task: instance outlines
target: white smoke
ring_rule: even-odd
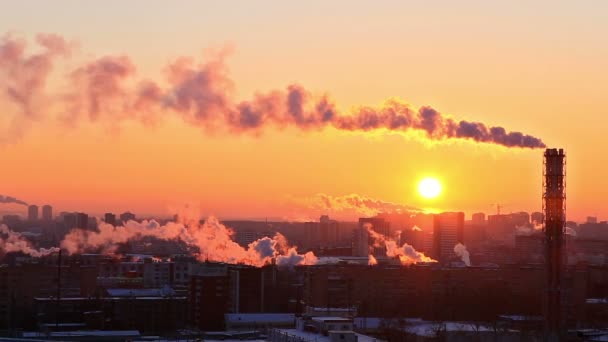
[[[313,265],[318,263],[318,259],[312,252],[308,252],[304,254],[299,254],[295,248],[290,248],[286,255],[280,255],[276,258],[276,262],[278,266],[287,267],[292,267],[296,265]]]
[[[125,225],[116,227],[101,222],[97,231],[75,229],[68,233],[60,244],[69,254],[99,251],[104,254],[114,254],[120,244],[146,237],[151,237],[167,241],[179,240],[198,250],[198,259],[229,263],[245,264],[259,267],[271,263],[275,257],[280,266],[291,266],[301,264],[313,265],[318,261],[314,253],[298,254],[296,247],[290,247],[286,239],[282,234],[278,233],[273,237],[263,237],[249,244],[247,248],[242,247],[232,239],[234,232],[229,228],[220,223],[216,217],[210,217],[203,223],[199,222],[197,214],[189,217],[179,214],[180,222],[172,222],[162,225],[153,220],[140,222],[128,221]]]
[[[397,257],[402,265],[406,265],[415,264],[419,262],[435,262],[435,260],[418,251],[412,246],[406,243],[401,246],[399,246],[395,240],[373,230],[372,224],[366,223],[364,226],[374,241],[374,247],[380,247],[384,246],[386,250],[386,256],[392,258]]]
[[[39,257],[48,255],[55,252],[59,252],[59,248],[53,248],[47,249],[45,248],[35,249],[27,239],[20,233],[11,231],[6,225],[0,223],[0,255],[5,253],[16,252],[21,252],[30,255],[34,257]]]
[[[572,237],[576,237],[577,235],[577,231],[574,229],[570,227],[565,227],[564,230],[564,234],[574,236]]]
[[[370,266],[374,266],[378,264],[378,262],[376,258],[371,254],[369,254],[368,259],[368,265]]]
[[[459,243],[454,246],[454,251],[457,256],[459,256],[466,266],[471,266],[470,255],[464,244],[460,243]]]

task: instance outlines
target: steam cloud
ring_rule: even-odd
[[[542,229],[542,224],[531,224],[529,225],[525,225],[519,226],[519,225],[515,227],[515,235],[519,235],[528,236],[533,234],[536,232],[540,232]]]
[[[422,210],[415,207],[384,201],[363,195],[353,194],[338,196],[334,196],[322,193],[319,193],[312,196],[301,198],[296,198],[292,199],[293,204],[298,204],[306,206],[309,209],[325,212],[339,213],[340,212],[352,212],[364,216],[374,216],[380,213],[402,213]]]
[[[28,203],[13,197],[0,195],[0,203],[13,203],[26,206],[28,205]]]
[[[34,257],[39,257],[48,255],[55,252],[59,252],[59,248],[55,248],[45,249],[46,248],[36,249],[30,245],[32,244],[19,233],[11,231],[6,225],[0,223],[0,255],[5,253],[16,252],[21,252],[30,255]]]
[[[376,258],[371,254],[369,254],[368,259],[368,265],[370,266],[374,266],[378,264],[378,262]]]
[[[271,263],[274,258],[279,266],[310,265],[318,263],[314,253],[298,254],[296,247],[290,247],[284,236],[278,233],[273,238],[265,237],[254,241],[244,248],[232,240],[233,232],[214,217],[210,217],[202,224],[196,219],[185,220],[181,222],[170,222],[165,225],[161,225],[154,220],[138,222],[129,220],[124,226],[114,226],[104,223],[99,224],[98,231],[92,231],[76,229],[67,234],[60,246],[70,254],[100,251],[105,254],[113,254],[121,243],[140,239],[144,237],[152,237],[163,240],[179,240],[198,250],[197,256],[200,261],[209,260],[219,262],[250,265],[259,267]]]
[[[53,96],[50,104],[43,90],[57,58],[69,55],[70,47],[62,37],[55,35],[38,35],[36,39],[43,52],[29,56],[25,54],[26,43],[22,40],[6,35],[0,44],[0,87],[8,99],[18,106],[19,110],[4,136],[13,138],[23,131],[29,122],[39,118],[45,108],[59,108],[62,119],[71,123],[81,119],[93,121],[105,120],[113,125],[125,120],[137,120],[147,123],[154,123],[165,113],[174,113],[186,122],[207,129],[223,127],[234,133],[250,132],[258,134],[271,125],[278,128],[295,127],[303,131],[319,130],[329,127],[344,131],[363,132],[382,130],[405,133],[411,131],[421,132],[428,140],[460,139],[520,148],[542,148],[546,145],[538,138],[516,131],[508,132],[505,128],[451,118],[428,106],[414,109],[396,100],[391,100],[381,107],[362,107],[349,114],[339,113],[328,96],[315,96],[299,85],[289,85],[286,89],[256,94],[252,99],[239,102],[231,98],[232,81],[229,77],[221,55],[198,65],[190,58],[179,58],[167,67],[167,80],[163,84],[148,80],[133,80],[137,68],[128,56],[104,56],[72,71],[67,80],[71,91],[61,96]]]
[[[457,256],[459,256],[466,266],[471,266],[470,255],[464,244],[460,243],[459,243],[454,246],[454,251]]]
[[[574,237],[578,236],[577,235],[577,231],[575,229],[566,226],[564,229],[564,234],[573,236]]]
[[[420,262],[435,262],[437,261],[427,256],[423,253],[418,251],[412,246],[406,243],[400,246],[391,238],[377,232],[373,230],[372,224],[368,223],[364,225],[370,236],[374,241],[374,247],[385,247],[387,256],[392,258],[397,257],[402,265],[408,265]],[[369,260],[367,264],[371,264]]]

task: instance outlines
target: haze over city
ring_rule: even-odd
[[[321,213],[293,205],[292,199],[308,198],[320,193],[336,197],[353,194],[419,208],[437,208],[442,210],[489,211],[500,202],[506,211],[540,210],[539,150],[512,148],[460,140],[429,141],[423,132],[391,133],[384,129],[365,132],[342,131],[333,127],[301,131],[290,125],[269,127],[244,134],[232,134],[223,126],[202,128],[169,113],[176,108],[154,108],[153,122],[119,118],[132,115],[106,106],[93,122],[84,108],[78,118],[70,117],[72,108],[46,109],[45,105],[82,87],[69,73],[102,58],[120,57],[130,67],[115,80],[117,88],[136,90],[140,80],[152,80],[165,90],[171,87],[167,66],[184,57],[193,59],[193,66],[220,62],[221,86],[229,100],[236,103],[296,84],[319,97],[326,95],[340,113],[351,114],[360,106],[380,107],[389,99],[397,99],[417,110],[425,105],[453,118],[497,126],[538,137],[548,145],[558,144],[569,151],[568,216],[575,219],[604,214],[600,196],[608,190],[594,179],[606,172],[605,157],[592,146],[603,136],[602,123],[601,80],[606,78],[606,23],[602,19],[605,3],[518,6],[472,2],[426,6],[386,1],[370,8],[365,3],[251,4],[191,3],[168,8],[157,2],[110,3],[92,6],[76,2],[53,4],[23,2],[1,12],[0,29],[7,39],[24,40],[23,60],[42,50],[35,37],[39,34],[56,34],[66,41],[69,51],[52,57],[52,71],[31,99],[34,111],[28,117],[6,91],[2,96],[3,171],[2,194],[70,210],[77,209],[99,214],[109,210],[133,210],[147,214],[170,215],[171,208],[186,203],[200,206],[203,213],[232,218],[243,217],[312,218]],[[416,194],[417,181],[429,175],[438,178],[444,186],[443,195],[431,202]],[[4,88],[19,82],[5,75]],[[146,12],[135,24],[132,20],[144,6]],[[23,126],[14,130],[15,119]],[[19,209],[2,207],[3,212]]]
[[[120,1],[88,2],[65,0],[51,2],[17,1],[0,3],[0,340],[206,341],[333,342],[447,341],[607,341],[608,337],[608,214],[604,202],[608,157],[601,149],[606,124],[605,81],[608,77],[608,3],[600,1],[483,2],[337,1],[281,2],[265,1]]]

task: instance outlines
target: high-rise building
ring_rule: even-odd
[[[7,226],[12,227],[19,225],[20,221],[20,216],[18,215],[12,215],[8,214],[10,215],[4,215],[2,218],[2,223],[6,224]]]
[[[515,213],[512,213],[508,215],[511,221],[517,226],[525,226],[529,224],[530,222],[530,215],[526,212],[519,212]]]
[[[544,216],[542,212],[533,212],[530,217],[531,218],[531,222],[536,225],[539,225],[543,223],[543,220]]]
[[[443,262],[455,257],[454,246],[458,243],[464,243],[464,213],[460,212],[446,212],[434,216],[433,250],[433,256],[441,262]]]
[[[335,220],[331,220],[328,215],[324,215],[320,217],[319,228],[319,237],[322,242],[322,247],[334,246],[337,244],[338,238],[339,223]]]
[[[311,249],[318,248],[320,244],[318,230],[319,232],[319,222],[309,221],[304,223],[304,227],[305,239],[304,244],[302,247],[307,250]]]
[[[332,220],[326,215],[321,215],[319,222],[305,222],[304,226],[306,238],[306,248],[331,247],[336,246],[338,242],[338,234],[339,224],[337,220]]]
[[[65,227],[66,230],[69,231],[75,228],[77,228],[76,219],[76,214],[74,213],[62,212],[59,217],[63,217],[63,220]]]
[[[52,210],[52,206],[48,205],[44,205],[42,208],[42,219],[45,221],[51,221],[53,218]]]
[[[36,205],[30,205],[28,208],[28,220],[33,221],[39,220],[38,219],[38,206]]]
[[[111,225],[116,226],[116,215],[112,213],[105,213],[104,216],[104,222]]]
[[[252,230],[237,230],[235,236],[235,241],[239,244],[244,247],[246,247],[251,243],[257,240],[258,238],[258,233]]]
[[[353,255],[362,257],[367,256],[371,253],[375,255],[384,255],[382,246],[376,249],[372,246],[374,242],[368,232],[368,228],[370,228],[374,231],[387,237],[391,237],[390,223],[383,218],[379,217],[374,217],[370,218],[359,218],[359,226],[355,229],[353,243],[354,241]]]
[[[484,224],[485,222],[485,214],[483,213],[474,213],[472,216],[472,223],[475,224]]]
[[[223,265],[206,264],[190,268],[189,301],[190,323],[202,330],[218,330],[223,329],[224,323],[224,313],[228,312],[230,304],[230,279],[227,267]]]
[[[84,213],[75,213],[76,219],[76,227],[79,228],[84,229],[88,229],[89,225],[88,215]]]

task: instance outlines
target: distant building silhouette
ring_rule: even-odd
[[[78,212],[73,213],[62,212],[59,217],[63,217],[63,220],[65,227],[68,231],[74,229],[74,228],[87,229],[89,228],[89,218],[87,214]]]
[[[62,212],[60,216],[63,217],[63,222],[65,227],[68,231],[73,229],[77,227],[76,219],[76,215],[77,214],[73,213]]]
[[[434,216],[433,250],[433,256],[441,262],[447,261],[455,256],[454,247],[457,243],[464,243],[464,213],[460,212],[446,212]]]
[[[328,215],[324,215],[320,217],[319,228],[319,237],[322,243],[321,246],[326,247],[330,246],[334,246],[337,244],[338,238],[339,223],[335,220],[331,220]]]
[[[531,223],[538,225],[543,223],[543,220],[544,216],[542,212],[534,212],[530,215]]]
[[[254,231],[250,230],[240,230],[236,232],[235,237],[236,242],[240,244],[241,246],[246,247],[251,243],[257,240],[258,238],[258,233]]]
[[[319,222],[304,222],[306,247],[313,249],[313,248],[326,247],[332,247],[337,245],[338,239],[339,223],[335,220],[331,220],[328,215],[322,215],[319,220]]]
[[[42,208],[42,219],[45,221],[52,221],[53,217],[52,210],[52,206],[48,205],[44,205]]]
[[[21,220],[19,215],[15,215],[9,214],[8,215],[4,215],[2,218],[2,223],[6,224],[7,226],[12,227],[17,226],[20,222]]]
[[[79,228],[83,229],[87,229],[89,225],[89,218],[87,214],[83,213],[75,213],[76,217],[76,227]]]
[[[38,209],[39,209],[37,205],[30,205],[28,208],[28,220],[33,221],[34,221],[38,220],[39,216],[38,215]]]
[[[104,222],[111,225],[116,226],[116,215],[112,213],[105,213],[104,216]]]
[[[359,218],[359,225],[355,231],[354,238],[354,242],[353,255],[362,257],[367,256],[371,253],[375,255],[383,255],[383,248],[377,248],[380,250],[374,250],[370,247],[373,243],[367,229],[368,225],[376,232],[391,238],[390,223],[381,217],[373,217],[371,218]]]
[[[486,220],[486,218],[485,213],[474,213],[472,216],[472,223],[475,224],[484,224]]]

